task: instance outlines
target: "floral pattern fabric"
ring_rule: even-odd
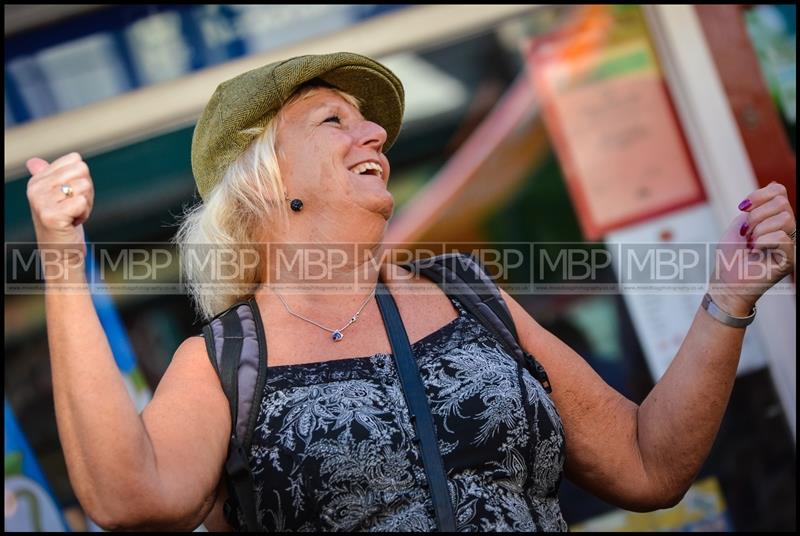
[[[257,517],[265,531],[429,531],[437,529],[429,489],[399,377],[391,353],[318,363],[270,367],[250,450],[250,463],[255,482]],[[427,393],[447,477],[459,531],[567,531],[557,497],[565,457],[564,432],[556,408],[540,384],[504,351],[499,340],[455,300],[451,300],[460,315],[447,325],[412,345]]]

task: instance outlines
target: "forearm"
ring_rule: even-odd
[[[71,482],[82,505],[99,522],[117,517],[123,506],[130,508],[155,468],[151,446],[142,421],[127,390],[88,292],[64,293],[54,288],[56,282],[49,278],[45,298],[48,341],[52,368],[53,390],[58,430]],[[68,281],[72,284],[85,284],[82,267],[69,272]]]
[[[745,329],[728,327],[714,319],[700,307],[685,339],[670,367],[640,406],[638,412],[638,445],[650,484],[673,503],[680,499],[696,477],[713,444],[728,403],[735,378]]]

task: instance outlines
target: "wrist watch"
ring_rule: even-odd
[[[737,317],[729,314],[717,306],[715,302],[712,299],[709,293],[706,293],[702,301],[703,308],[714,318],[718,321],[726,325],[736,328],[744,328],[753,322],[756,314],[756,308],[754,305],[750,314],[745,317]]]

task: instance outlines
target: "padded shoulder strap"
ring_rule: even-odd
[[[252,298],[246,301],[237,303],[211,320],[203,329],[209,357],[220,378],[222,386],[230,405],[233,433],[245,450],[249,448],[252,432],[260,405],[260,400],[266,378],[267,360],[267,346],[257,305]]]
[[[240,508],[244,516],[246,530],[250,532],[260,531],[255,506],[254,486],[247,455],[260,405],[267,369],[267,346],[259,311],[254,299],[250,299],[244,302],[240,302],[219,314],[203,328],[209,357],[220,378],[222,386],[230,405],[232,432],[225,469],[228,479],[229,498],[224,509],[226,519],[233,524],[237,523],[236,508]]]

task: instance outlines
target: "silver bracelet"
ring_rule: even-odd
[[[729,314],[717,306],[715,302],[711,298],[710,294],[706,293],[702,301],[702,306],[713,318],[726,325],[736,328],[744,328],[753,322],[756,314],[756,308],[754,305],[750,314],[745,317],[737,317]]]

